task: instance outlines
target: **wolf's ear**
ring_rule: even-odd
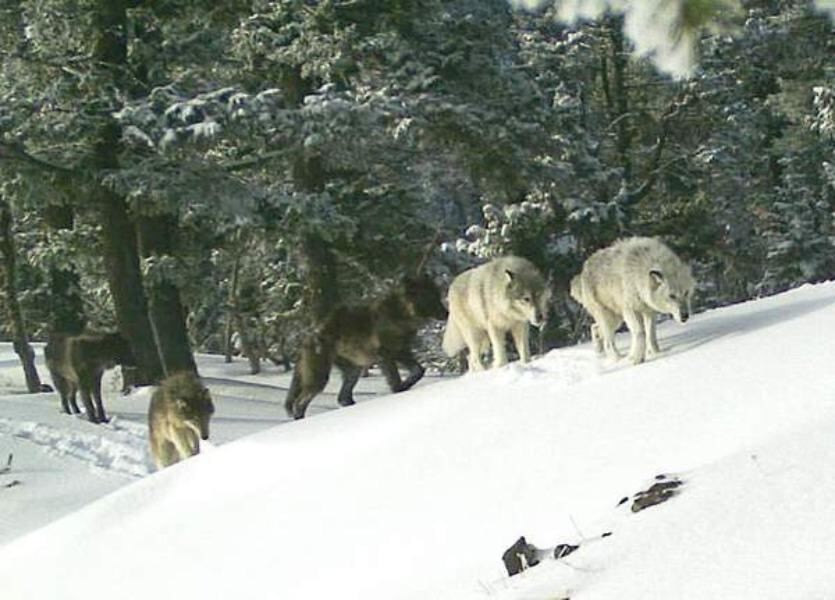
[[[508,281],[509,282],[513,282],[515,278],[515,274],[507,268],[505,271]]]
[[[654,286],[656,287],[662,284],[664,280],[663,274],[657,270],[651,270],[649,273],[650,279]]]

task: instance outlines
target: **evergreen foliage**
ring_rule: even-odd
[[[483,259],[510,252],[527,257],[547,273],[555,291],[554,315],[543,345],[571,343],[581,335],[580,312],[566,297],[568,282],[590,253],[624,235],[659,235],[696,267],[702,307],[734,302],[835,276],[833,213],[835,205],[835,36],[832,22],[810,2],[758,0],[721,16],[736,25],[732,36],[718,30],[690,38],[700,62],[686,81],[668,77],[653,64],[661,50],[630,45],[630,16],[601,12],[596,20],[564,25],[557,7],[517,13],[503,0],[263,0],[224,2],[28,0],[0,4],[0,193],[13,208],[20,304],[36,339],[52,326],[54,315],[83,303],[83,320],[94,326],[124,325],[112,274],[109,201],[123,202],[133,232],[120,242],[135,247],[149,312],[182,304],[192,349],[223,352],[230,332],[243,329],[262,358],[292,355],[300,334],[332,304],[375,295],[415,268],[439,230],[442,237],[427,266],[445,280]],[[701,32],[722,2],[690,3],[688,31]],[[164,226],[162,240],[149,232]]]

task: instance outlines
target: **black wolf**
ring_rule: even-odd
[[[135,359],[127,342],[119,333],[101,333],[88,332],[76,335],[52,333],[44,350],[45,360],[54,384],[60,395],[64,412],[70,414],[80,413],[76,400],[76,392],[80,391],[86,414],[91,422],[103,422],[107,420],[101,397],[101,379],[104,371],[117,365],[135,366]],[[91,400],[95,399],[95,408]]]
[[[324,322],[317,332],[304,342],[284,405],[288,415],[296,419],[302,419],[311,400],[324,389],[334,364],[342,373],[342,384],[338,397],[340,406],[354,405],[352,392],[364,368],[376,363],[380,365],[391,391],[400,392],[410,388],[421,379],[425,370],[414,357],[412,350],[418,329],[429,319],[444,319],[447,315],[440,290],[429,276],[406,276],[399,287],[385,297],[369,304],[353,306],[339,305]],[[410,372],[405,380],[401,380],[397,365],[404,367]]]

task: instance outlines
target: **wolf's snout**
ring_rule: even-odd
[[[686,323],[687,322],[689,318],[689,314],[687,312],[683,312],[681,316],[681,321],[682,323]]]

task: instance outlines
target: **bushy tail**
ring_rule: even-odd
[[[570,286],[570,293],[571,297],[575,299],[579,303],[583,304],[583,286],[582,282],[581,275],[578,274],[571,279]]]
[[[461,334],[458,326],[450,315],[447,321],[443,338],[442,347],[447,356],[451,357],[455,357],[467,347]]]

